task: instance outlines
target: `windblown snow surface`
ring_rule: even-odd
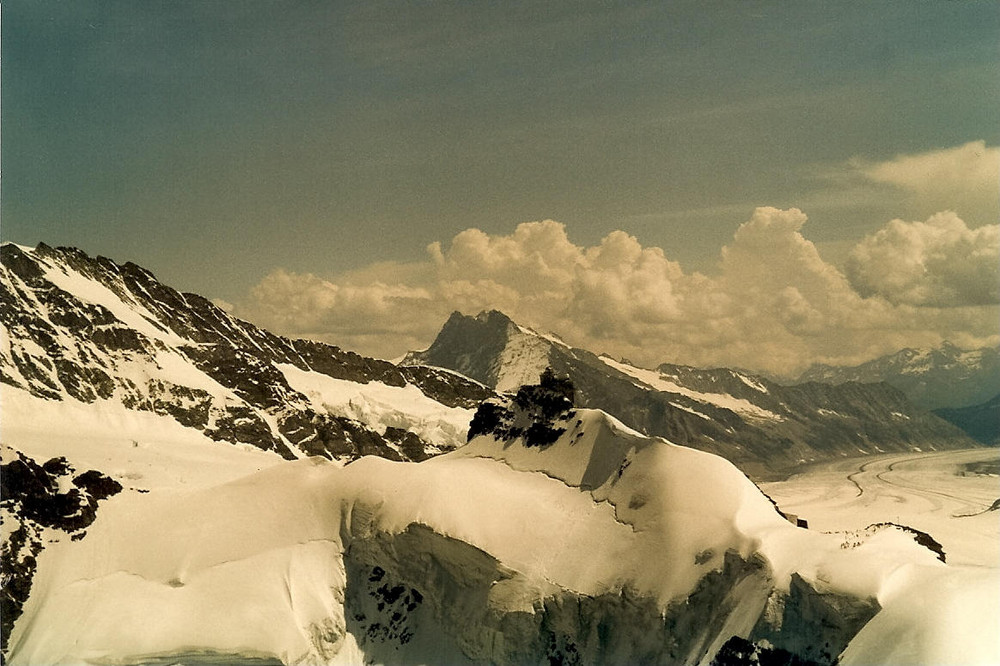
[[[419,463],[397,463],[368,456],[344,467],[320,458],[278,462],[254,473],[219,484],[139,494],[125,492],[106,501],[84,540],[52,543],[40,556],[32,593],[11,635],[10,664],[111,663],[371,663],[652,663],[707,664],[732,635],[787,649],[824,664],[841,655],[841,664],[1000,662],[997,634],[997,569],[946,565],[903,530],[888,528],[846,537],[796,528],[778,514],[765,495],[723,458],[638,435],[601,411],[577,410],[561,424],[566,430],[553,444],[541,448],[481,435],[457,451]]]

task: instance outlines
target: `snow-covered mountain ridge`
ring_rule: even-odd
[[[233,317],[198,295],[179,293],[157,281],[151,273],[133,264],[119,265],[104,257],[92,258],[74,248],[24,248],[6,243],[2,249],[0,376],[11,407],[40,400],[90,404],[95,410],[158,413],[219,442],[247,444],[290,459],[313,454],[346,461],[368,453],[413,461],[463,443],[472,408],[492,392],[451,373],[416,367],[403,368],[316,342],[281,338]],[[14,421],[5,434],[8,440],[27,424]],[[141,442],[142,431],[132,435]]]
[[[166,495],[123,493],[109,499],[83,541],[62,540],[41,554],[37,586],[11,636],[10,664],[223,662],[296,664],[367,663],[527,664],[564,663],[745,664],[763,662],[816,664],[989,663],[1000,655],[991,631],[997,617],[997,571],[948,566],[905,531],[881,525],[857,534],[825,534],[797,528],[781,517],[755,485],[725,459],[643,436],[601,412],[574,408],[557,400],[554,411],[534,404],[538,391],[521,405],[500,400],[510,424],[531,421],[562,432],[548,444],[528,446],[526,438],[480,433],[465,447],[414,465],[367,456],[343,468],[319,458],[286,462],[229,483]]]
[[[847,382],[886,382],[903,391],[912,402],[927,409],[958,408],[984,403],[1000,392],[1000,347],[965,350],[945,341],[940,347],[917,349],[909,348],[851,367],[815,365],[808,369],[799,377],[798,381],[817,381],[837,384]]]
[[[997,571],[948,566],[904,529],[882,524],[844,535],[796,529],[736,467],[719,457],[645,436],[603,412],[573,406],[582,393],[556,374],[504,397],[449,370],[393,365],[313,342],[286,340],[235,319],[202,298],[169,290],[140,268],[45,245],[33,250],[6,245],[3,251],[2,371],[3,467],[4,594],[4,632],[9,663],[471,664],[581,663],[745,664],[796,659],[803,664],[993,662],[1000,653],[987,638],[997,615]],[[729,380],[766,396],[774,389],[751,376],[681,378],[695,369],[650,371],[593,355],[585,357],[635,390],[661,393],[700,421],[783,423],[781,407],[719,387]],[[544,345],[566,345],[514,325],[529,347],[508,349],[497,368],[533,384]],[[473,438],[464,446],[418,463],[410,462],[464,443],[470,419]]]
[[[129,494],[205,487],[246,475],[288,459],[319,455],[343,463],[370,453],[398,460],[419,460],[463,444],[475,405],[493,392],[450,372],[424,368],[403,368],[311,341],[283,339],[232,317],[199,295],[177,293],[140,267],[89,256],[74,248],[25,248],[5,243],[0,250],[0,404],[2,411],[4,525],[0,560],[4,573],[4,639],[32,588],[36,561],[45,544],[83,537],[98,508],[93,501],[85,507],[86,522],[67,519],[78,510],[79,488],[45,478],[49,467],[83,470],[106,476]],[[22,499],[17,493],[19,479],[34,479]],[[27,510],[37,504],[43,512]]]
[[[500,312],[492,311],[473,317],[454,312],[428,350],[409,354],[403,362],[449,368],[502,391],[533,381],[546,366],[574,381],[579,405],[605,410],[636,430],[727,457],[750,473],[764,477],[797,464],[837,456],[919,449],[967,448],[977,444],[952,425],[911,404],[899,390],[885,384],[848,383],[837,386],[813,382],[788,387],[748,373],[729,369],[703,369],[666,364],[654,369],[638,368],[627,362],[569,346],[557,338],[518,325]]]

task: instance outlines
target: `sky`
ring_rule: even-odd
[[[931,346],[947,339],[968,347],[1000,343],[1000,192],[1000,4],[991,1],[861,2],[471,2],[79,1],[14,0],[3,2],[0,237],[26,245],[65,245],[145,266],[170,286],[214,298],[238,315],[287,335],[315,338],[388,359],[429,344],[451,310],[501,309],[527,325],[553,331],[572,343],[649,365],[665,361],[793,373],[813,362],[853,363],[906,346]]]

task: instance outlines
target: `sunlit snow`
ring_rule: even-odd
[[[400,387],[392,386],[376,381],[362,383],[334,378],[320,373],[302,370],[291,364],[276,364],[292,388],[306,396],[316,409],[357,420],[382,433],[389,427],[405,428],[415,433],[426,441],[451,447],[459,446],[465,442],[473,410],[446,406],[429,398],[412,384]]]
[[[345,563],[349,550],[424,526],[444,538],[458,539],[497,561],[508,578],[485,601],[495,613],[533,613],[545,597],[560,589],[589,598],[625,589],[654,598],[663,609],[687,596],[706,573],[718,568],[726,551],[763,557],[779,590],[796,574],[821,591],[876,598],[884,608],[848,647],[842,663],[899,663],[900,657],[927,664],[950,654],[981,664],[1000,658],[995,639],[996,597],[982,591],[1000,583],[998,569],[947,565],[901,530],[886,530],[854,535],[798,529],[778,515],[766,497],[730,463],[716,456],[641,436],[596,411],[578,410],[564,435],[544,450],[482,436],[458,451],[414,465],[367,457],[345,467],[317,459],[283,462],[227,483],[166,494],[124,494],[108,501],[84,540],[55,543],[42,552],[33,593],[12,635],[10,663],[132,662],[187,651],[276,658],[286,663],[330,663],[366,659],[362,638],[352,635],[345,605],[350,592]],[[754,588],[735,587],[724,623],[704,627],[722,637],[749,630],[763,609]],[[478,559],[463,567],[469,583],[425,579],[420,587],[434,609],[469,602],[454,585],[473,585]],[[433,663],[466,659],[441,638]],[[455,628],[427,614],[423,630],[439,638]],[[953,640],[968,641],[960,650],[947,652]],[[406,557],[389,549],[383,558]]]
[[[747,400],[724,394],[696,391],[677,384],[671,381],[658,371],[639,368],[613,359],[606,356],[599,357],[605,364],[638,380],[648,387],[656,390],[684,395],[699,402],[711,404],[750,417],[778,421],[783,420],[781,416],[754,404]],[[750,382],[746,378],[739,376],[744,382],[757,390],[762,390],[762,387]]]

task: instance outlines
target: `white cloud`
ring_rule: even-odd
[[[901,189],[916,202],[924,215],[943,210],[953,210],[975,223],[993,223],[1000,212],[1000,147],[987,147],[984,141],[978,140],[956,147],[920,153],[899,155],[888,161],[872,162],[858,159],[852,160],[850,167],[871,181],[889,185]]]
[[[334,283],[310,274],[298,274],[279,269],[265,277],[251,292],[249,302],[236,308],[235,314],[253,320],[278,333],[315,339],[385,357],[393,356],[397,351],[425,343],[432,330],[428,324],[430,318],[440,318],[449,312],[445,303],[432,299],[431,292],[421,286],[373,281],[367,284],[358,284],[355,279]]]
[[[475,228],[460,232],[448,246],[431,243],[426,260],[409,263],[381,263],[328,280],[281,271],[272,272],[255,289],[237,313],[284,334],[317,338],[366,353],[389,358],[429,344],[451,310],[473,313],[490,308],[500,309],[521,323],[557,333],[572,344],[651,365],[666,361],[705,365],[733,365],[775,372],[794,372],[810,362],[856,362],[909,345],[931,345],[948,338],[964,345],[998,343],[997,308],[974,287],[984,277],[995,277],[996,228],[971,231],[953,214],[942,214],[925,223],[891,223],[855,249],[851,279],[821,258],[814,245],[800,234],[807,217],[797,209],[758,208],[723,250],[719,275],[687,274],[658,247],[645,247],[622,230],[610,233],[596,246],[574,245],[560,222],[546,221],[521,224],[509,235],[489,235]],[[899,247],[915,248],[920,240],[928,273],[905,280],[909,264],[894,255]],[[994,256],[994,271],[987,276],[958,257],[967,250],[982,258],[982,267]]]
[[[941,212],[922,222],[892,221],[876,233],[865,238],[854,248],[847,264],[847,271],[853,285],[864,295],[882,295],[892,303],[943,307],[966,305],[986,305],[1000,303],[1000,225],[989,225],[972,230],[953,212]]]

